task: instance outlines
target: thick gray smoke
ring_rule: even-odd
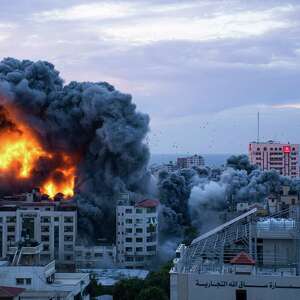
[[[77,172],[76,197],[79,207],[80,218],[79,223],[80,229],[96,238],[105,236],[112,238],[114,219],[114,195],[123,191],[144,192],[148,185],[149,175],[146,169],[149,157],[149,151],[143,141],[148,131],[149,117],[144,114],[138,113],[130,95],[119,92],[111,85],[105,82],[71,82],[65,86],[58,72],[51,63],[42,61],[34,62],[27,60],[22,61],[11,58],[7,58],[0,62],[0,106],[11,104],[22,112],[22,117],[30,127],[34,129],[45,148],[54,153],[62,151],[66,153],[75,154],[77,158]],[[39,184],[39,179],[43,177],[41,170],[45,173],[53,167],[44,162],[43,167],[35,171],[34,182],[29,182],[19,188],[24,191]],[[16,186],[10,187],[2,184],[0,179],[1,190],[7,192],[16,192]],[[0,123],[2,111],[1,107],[0,112]],[[6,123],[2,126],[11,125]]]
[[[261,171],[250,164],[248,158],[244,155],[230,157],[227,162],[227,167],[221,174],[219,180],[213,182],[208,176],[207,180],[200,182],[192,188],[191,195],[189,199],[189,208],[191,224],[203,232],[223,222],[224,213],[235,209],[238,202],[249,202],[247,203],[263,202],[267,196],[273,193],[279,193],[284,185],[289,185],[293,191],[299,191],[299,181],[295,179],[291,179],[280,175],[275,171]]]
[[[299,179],[292,179],[281,176],[275,171],[262,171],[250,164],[247,156],[243,155],[229,157],[225,168],[213,169],[207,168],[199,169],[183,170],[172,173],[162,172],[159,177],[158,183],[160,199],[164,204],[161,214],[162,233],[165,240],[176,238],[190,240],[187,234],[191,233],[201,234],[224,222],[227,213],[234,210],[238,202],[246,202],[251,203],[264,201],[268,195],[279,193],[282,189],[283,184],[291,187],[291,191],[300,192],[300,183]]]

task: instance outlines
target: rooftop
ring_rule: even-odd
[[[132,278],[134,278],[145,279],[149,273],[150,272],[146,270],[136,269],[81,269],[80,271],[82,272],[91,273],[95,276],[98,283],[100,283],[105,286],[111,286],[123,279]]]
[[[255,260],[252,259],[248,254],[244,252],[241,252],[233,258],[230,262],[231,264],[240,265],[254,265],[256,264]]]
[[[151,208],[156,207],[161,203],[157,200],[153,199],[146,199],[141,201],[140,201],[135,204],[136,207]]]
[[[4,286],[0,286],[0,298],[7,299],[6,297],[16,297],[22,294],[25,290],[24,288],[10,287]]]

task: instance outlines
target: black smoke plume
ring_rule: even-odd
[[[78,158],[77,163],[76,198],[79,208],[79,227],[80,231],[95,238],[102,237],[113,239],[114,209],[114,196],[120,192],[128,191],[137,192],[144,192],[148,185],[149,175],[146,169],[149,157],[148,147],[144,143],[144,139],[148,131],[149,117],[137,111],[130,95],[119,92],[111,85],[105,82],[72,82],[65,85],[59,73],[51,63],[44,61],[33,62],[28,60],[19,60],[11,58],[6,58],[0,62],[0,95],[2,108],[0,110],[0,127],[7,127],[14,126],[5,119],[5,111],[3,107],[7,104],[12,105],[22,112],[23,120],[35,131],[47,151],[75,154]],[[41,171],[49,171],[52,167],[41,161],[39,165],[39,172],[35,172],[34,182],[28,183],[33,187],[37,185]],[[15,185],[6,187],[6,192],[16,193]],[[28,185],[21,187],[19,191],[27,191]]]

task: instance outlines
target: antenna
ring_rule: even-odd
[[[258,111],[257,116],[257,143],[259,143],[260,139],[260,114]]]

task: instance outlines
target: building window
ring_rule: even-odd
[[[143,238],[138,237],[137,239],[136,237],[136,242],[138,243],[142,243],[143,242]]]
[[[142,252],[143,251],[143,247],[136,247],[136,252]]]
[[[54,217],[54,221],[57,222],[59,222],[59,217]]]
[[[24,285],[24,278],[16,278],[16,285]]]
[[[127,247],[126,246],[125,251],[130,252],[132,251],[132,247]]]
[[[143,213],[143,209],[139,208],[137,208],[136,211],[137,214],[139,214]]]
[[[49,232],[49,226],[42,226],[41,228],[41,232]]]
[[[65,235],[64,237],[64,241],[67,242],[73,242],[73,236],[71,235]]]
[[[9,235],[7,238],[7,240],[11,242],[15,240],[15,237],[13,235]]]
[[[148,243],[151,242],[155,242],[155,238],[151,236],[149,237],[147,237],[147,241]]]
[[[64,232],[73,232],[73,226],[65,226],[64,228]]]
[[[132,213],[132,209],[126,209],[125,212],[127,214],[131,214]]]
[[[143,223],[143,219],[136,219],[136,224],[140,224]]]
[[[126,233],[132,233],[132,228],[126,228]]]
[[[147,213],[155,213],[156,211],[156,207],[151,207],[153,208],[147,208]]]
[[[14,232],[15,230],[15,226],[8,226],[7,229],[8,232]]]
[[[150,224],[148,228],[147,226],[147,233],[151,233],[156,232],[156,226],[152,224]]]
[[[49,240],[49,236],[47,235],[42,235],[41,237],[41,241],[46,242],[50,241]]]
[[[126,221],[126,224],[132,224],[132,219],[126,219],[125,223]]]
[[[101,257],[103,257],[103,253],[95,253],[95,255],[94,256],[98,258]]]
[[[43,247],[43,251],[49,251],[49,245],[45,245],[44,243]]]
[[[147,246],[147,251],[156,251],[156,246]]]
[[[134,261],[133,260],[133,257],[127,257],[126,256],[125,261],[130,262]]]
[[[41,217],[41,222],[44,223],[50,223],[51,218],[50,217],[46,217],[45,216]]]
[[[73,251],[73,245],[72,244],[70,245],[64,245],[64,251]]]
[[[137,256],[135,259],[136,262],[140,262],[144,261],[144,257],[142,256]]]
[[[16,217],[14,216],[10,217],[6,217],[6,219],[7,223],[15,223],[16,221]]]
[[[64,217],[64,222],[67,223],[73,223],[73,217],[71,216],[67,217]]]
[[[132,242],[132,238],[126,238],[126,242],[131,243]]]
[[[27,278],[25,279],[26,285],[31,285],[32,280],[30,279],[32,278]]]
[[[136,233],[143,233],[143,228],[136,228]]]
[[[65,255],[64,257],[66,261],[72,261],[73,259],[73,255]]]

